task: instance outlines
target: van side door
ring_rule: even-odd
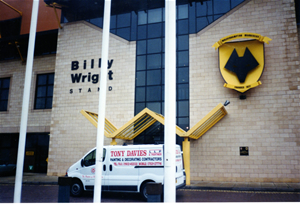
[[[126,191],[133,192],[138,191],[138,187],[139,171],[136,167],[138,164],[138,157],[131,156],[132,150],[134,149],[129,146],[121,149],[112,147],[109,153],[106,154],[108,154],[110,159],[108,163],[107,183],[109,191]],[[136,151],[139,148],[135,148]]]

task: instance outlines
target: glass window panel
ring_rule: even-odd
[[[182,68],[178,68],[177,71],[177,83],[185,83],[189,82],[189,69],[188,67],[184,67]]]
[[[161,82],[161,71],[159,70],[149,70],[151,71],[147,71],[147,85],[159,85]]]
[[[110,29],[115,29],[116,27],[116,15],[112,15],[114,16],[111,16],[110,21]]]
[[[188,4],[184,4],[186,5],[181,5],[177,7],[178,11],[178,13],[177,18],[179,19],[183,19],[188,18]]]
[[[132,41],[136,40],[137,28],[137,15],[133,10],[131,13],[131,39]]]
[[[46,96],[47,86],[41,86],[37,88],[37,92],[36,97],[45,97]]]
[[[130,27],[126,28],[117,29],[117,35],[127,40],[130,40]]]
[[[186,66],[190,65],[189,64],[189,58],[188,51],[184,51],[180,52],[177,52],[177,57],[178,55],[177,59],[177,63],[179,67]]]
[[[160,8],[156,9],[154,9],[148,10],[148,23],[154,23],[161,22],[162,20],[162,9]]]
[[[0,100],[7,100],[8,98],[9,90],[7,89],[2,89],[2,91],[0,90],[1,95],[0,96]]]
[[[189,102],[187,101],[178,101],[177,104],[178,107],[177,108],[178,111],[177,114],[178,117],[189,116]]]
[[[213,13],[212,1],[205,1],[207,2],[203,2],[203,4],[202,4],[198,2],[197,3],[196,7],[197,11],[196,10],[197,16],[201,16],[212,15]]]
[[[147,13],[144,11],[139,11],[138,14],[138,25],[148,24],[147,23]]]
[[[214,14],[216,14],[227,13],[230,9],[230,1],[226,0],[214,0]]]
[[[161,86],[150,86],[152,87],[147,87],[146,96],[146,101],[161,101]]]
[[[45,105],[45,98],[36,98],[35,108],[38,109],[43,109]]]
[[[0,111],[6,111],[7,109],[7,101],[0,101]]]
[[[117,30],[115,29],[111,29],[110,32],[114,34],[118,33],[117,32]]]
[[[157,113],[161,113],[161,103],[159,102],[155,102],[151,103],[146,103],[146,107],[150,109],[152,111],[156,112]]]
[[[178,36],[177,39],[177,50],[188,50],[189,48],[189,37],[188,35],[184,35],[182,36]]]
[[[141,111],[146,107],[145,103],[135,103],[135,114],[137,114]]]
[[[46,100],[46,104],[45,108],[48,109],[52,108],[52,97],[48,97]]]
[[[231,0],[231,8],[233,8],[243,2],[245,0]]]
[[[136,101],[137,102],[144,102],[145,100],[145,87],[137,87],[136,90],[136,99],[135,97]]]
[[[53,95],[53,86],[48,86],[47,91],[47,95],[48,97],[52,97]]]
[[[117,26],[118,28],[123,27],[129,27],[130,25],[130,17],[131,17],[130,13],[124,13],[126,14],[121,14],[117,15]]]
[[[152,55],[148,55],[147,58],[147,69],[154,69],[161,68],[161,54],[154,54]]]
[[[180,20],[178,21],[177,22],[177,31],[178,35],[187,34],[188,34],[189,30],[188,29],[188,20]]]
[[[166,70],[162,69],[162,82],[163,86],[165,82],[165,71]]]
[[[140,71],[136,73],[136,86],[144,86],[145,84],[145,71]]]
[[[137,70],[146,70],[146,56],[144,55],[142,56],[137,56]]]
[[[0,83],[0,89],[1,87],[4,88],[9,88],[10,82],[10,78],[5,78],[7,79],[2,79],[2,87],[1,84],[1,80]]]
[[[215,15],[214,14],[213,19],[216,20],[224,15]],[[212,17],[211,18],[212,20]],[[210,20],[210,19],[209,18],[209,20]]]
[[[152,40],[148,40],[147,43],[147,53],[156,53],[161,52],[161,39],[150,39]]]
[[[101,28],[103,28],[103,18],[102,17],[100,18],[95,18],[90,20],[90,24],[91,23]]]
[[[146,33],[147,29],[147,26],[145,25],[141,26],[138,26],[138,39],[146,39],[147,38],[147,34],[146,36],[147,32]]]
[[[159,22],[159,24],[149,24],[148,27],[148,38],[157,38],[162,36],[162,26]]]
[[[197,18],[197,31],[199,31],[206,27],[208,24],[208,19],[205,17],[199,17],[201,18]]]
[[[180,100],[188,100],[189,98],[189,85],[187,84],[179,84],[177,87],[178,91],[177,89],[177,99]]]
[[[178,118],[177,119],[177,124],[178,126],[186,131],[190,130],[189,129],[189,118],[187,117],[180,117]]]
[[[48,84],[54,84],[54,74],[48,74]]]
[[[146,41],[145,40],[143,41],[137,41],[137,55],[144,54],[146,54]]]
[[[47,75],[39,75],[37,76],[38,80],[38,85],[46,85],[47,81]]]

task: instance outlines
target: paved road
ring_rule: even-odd
[[[300,192],[266,192],[244,191],[233,191],[211,190],[179,189],[181,190],[177,190],[176,197],[176,202],[300,202]],[[58,185],[23,185],[22,192],[22,198],[21,202],[30,203],[38,202],[41,203],[45,203],[49,202],[56,203],[58,198]],[[139,194],[109,193],[103,193],[101,201],[110,203],[117,202],[143,202]],[[0,203],[9,203],[13,202],[14,184],[2,184],[0,187]],[[93,194],[89,192],[80,197],[70,197],[70,202],[78,203],[79,202],[93,202]]]

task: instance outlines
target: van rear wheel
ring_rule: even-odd
[[[144,201],[147,201],[148,195],[146,190],[147,184],[149,182],[145,183],[141,186],[140,193]]]
[[[80,180],[76,179],[71,181],[73,182],[72,183],[70,188],[70,192],[72,196],[78,197],[82,195],[83,191],[83,186]]]

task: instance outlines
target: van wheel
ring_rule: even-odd
[[[140,191],[140,193],[144,201],[147,201],[148,195],[146,190],[147,184],[149,182],[142,184]]]
[[[82,195],[83,191],[83,186],[80,180],[76,179],[74,180],[73,180],[70,188],[70,192],[72,196],[78,197]]]

